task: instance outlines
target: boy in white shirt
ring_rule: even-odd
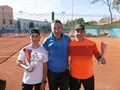
[[[30,34],[30,38],[31,44],[26,46],[23,48],[22,48],[20,52],[17,60],[17,64],[21,67],[25,69],[22,83],[22,90],[33,90],[33,86],[34,88],[34,90],[45,90],[46,79],[48,68],[47,61],[48,63],[48,54],[45,48],[41,45],[39,43],[41,36],[40,38],[40,34],[39,30],[35,29],[31,29]]]

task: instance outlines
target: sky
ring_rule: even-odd
[[[94,4],[89,3],[93,0],[0,0],[0,5],[8,5],[12,7],[13,8],[13,12],[18,12],[20,11],[32,13],[43,13],[55,11],[53,12],[57,13],[61,13],[63,12],[68,13],[72,13],[87,14],[102,14],[109,15],[109,13],[108,6],[100,1]],[[117,15],[118,14],[120,14],[117,11],[112,9],[112,12]]]
[[[109,16],[110,14],[108,8],[108,6],[102,2],[101,1],[95,2],[97,3],[91,4],[91,1],[93,0],[0,0],[0,5],[8,5],[13,8],[13,12],[16,13],[18,13],[22,11],[21,15],[17,16],[15,14],[15,19],[19,18],[32,19],[37,20],[41,20],[45,21],[43,20],[51,21],[51,16],[45,16],[43,13],[49,13],[53,12],[61,14],[64,13],[64,15],[59,18],[60,17],[56,17],[58,20],[58,18],[62,20],[61,21],[65,23],[68,20],[79,18],[79,16],[77,17],[73,14],[77,14],[81,15],[82,19],[83,17],[85,21],[89,21],[93,20],[98,21],[103,17],[100,16],[99,18],[99,16],[90,18],[89,14],[90,15],[104,15]],[[113,14],[113,18],[114,17],[117,19],[119,19],[120,15],[115,9],[111,9]],[[71,14],[70,16],[67,14]],[[28,13],[29,15],[25,14]],[[39,14],[43,14],[44,15],[41,15]],[[23,15],[24,14],[26,15]],[[39,15],[39,18],[38,16]],[[85,16],[86,15],[88,16]],[[36,17],[38,18],[35,18]],[[47,17],[49,18],[46,18]]]

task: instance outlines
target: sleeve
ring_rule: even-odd
[[[93,48],[94,48],[93,54],[96,56],[98,54],[100,54],[95,43],[94,44]]]
[[[43,43],[43,47],[48,51],[49,50],[48,47],[48,39],[46,38]]]
[[[48,62],[48,52],[43,46],[44,50],[44,61],[42,62]]]
[[[21,49],[17,59],[18,60],[22,61],[25,60],[25,52],[24,54],[23,49]]]

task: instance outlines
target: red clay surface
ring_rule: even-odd
[[[107,64],[103,66],[104,65],[98,65],[96,60],[93,57],[94,67],[95,85],[95,90],[120,90],[120,56],[120,47],[119,42],[120,44],[120,38],[106,37],[89,37],[89,39],[94,40],[96,42],[97,46],[99,49],[100,51],[100,47],[101,41],[107,43],[107,50],[104,57],[106,58]],[[6,61],[1,64],[0,65],[0,79],[6,80],[7,81],[6,86],[6,90],[21,90],[21,86],[23,74],[23,69],[17,66],[16,61],[17,57],[19,53],[19,50],[24,46],[30,43],[29,41],[29,37],[25,35],[26,36],[10,37],[0,37],[0,62],[6,59],[7,59]],[[44,39],[47,35],[43,34],[45,35],[42,34],[41,43],[42,43]],[[46,89],[46,90],[50,90],[48,88],[48,83]],[[11,57],[8,59],[6,58]],[[82,89],[80,90],[83,90],[83,86]],[[15,53],[14,54],[14,55],[11,54]]]

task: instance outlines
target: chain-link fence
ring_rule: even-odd
[[[33,13],[33,14],[20,11],[21,12],[15,13],[14,13],[12,18],[11,19],[11,20],[4,19],[0,22],[4,24],[1,24],[0,26],[1,30],[0,31],[0,37],[2,32],[2,34],[6,33],[11,32],[16,32],[18,34],[22,32],[24,33],[28,33],[31,27],[32,28],[37,28],[41,30],[41,32],[49,32],[50,30],[50,22],[54,19],[58,19],[62,21],[63,25],[63,31],[66,32],[72,32],[70,31],[74,29],[75,24],[79,23],[85,25],[87,33],[95,35],[107,35],[111,36],[111,32],[114,33],[114,30],[110,31],[112,30],[110,29],[116,28],[120,28],[120,23],[119,25],[120,20],[120,16],[116,15],[113,15],[111,19],[109,15],[105,15],[89,14],[76,14],[61,12],[63,13],[55,13],[53,12],[49,13],[45,13],[39,14]],[[112,19],[112,23],[111,25],[111,21]],[[6,22],[9,21],[9,23]],[[119,32],[120,31],[116,32],[119,33]],[[114,36],[116,36],[115,34]]]
[[[75,24],[79,23],[85,25],[86,29],[86,35],[89,39],[93,40],[97,43],[97,47],[98,47],[100,51],[100,42],[102,41],[106,43],[107,43],[108,47],[105,56],[107,63],[105,66],[99,65],[97,63],[94,57],[94,60],[93,58],[94,63],[95,83],[95,90],[120,90],[120,67],[119,69],[120,63],[120,58],[119,60],[120,52],[120,48],[119,44],[120,40],[120,20],[120,16],[114,15],[113,16],[112,20],[112,24],[110,24],[110,20],[111,20],[109,15],[99,15],[95,14],[91,15],[87,14],[74,14],[62,12],[63,13],[53,13],[55,12],[48,13],[44,13],[40,14],[34,13],[33,14],[24,12],[21,11],[21,12],[13,14],[13,21],[8,24],[7,21],[1,21],[0,30],[0,79],[2,79],[6,80],[6,90],[21,90],[22,77],[23,73],[23,69],[19,68],[16,63],[16,60],[20,49],[26,45],[30,44],[29,37],[29,30],[32,28],[36,28],[40,30],[41,34],[41,43],[42,45],[44,38],[48,36],[50,31],[51,31],[50,26],[51,21],[54,19],[58,19],[62,21],[63,25],[63,32],[67,33],[69,35],[73,35],[72,31],[74,28]],[[70,38],[74,39],[74,36]],[[1,24],[4,23],[4,25]]]

